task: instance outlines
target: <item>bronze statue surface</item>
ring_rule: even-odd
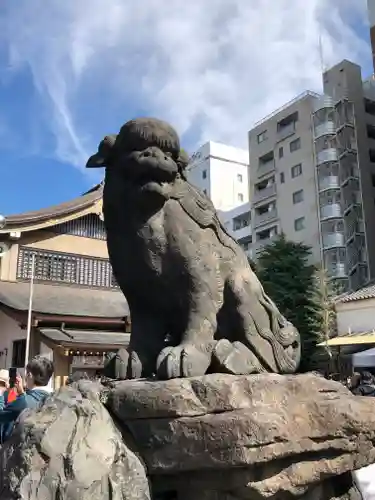
[[[209,198],[187,181],[185,171],[189,160],[181,151],[178,135],[170,125],[154,118],[139,118],[124,124],[118,135],[108,136],[101,142],[97,153],[88,160],[87,167],[105,167],[105,182],[103,198],[103,209],[109,256],[116,279],[129,304],[132,324],[127,371],[128,378],[150,377],[169,378],[196,376],[211,372],[246,374],[266,372],[281,373],[294,373],[298,367],[300,358],[300,339],[297,330],[281,315],[276,306],[265,293],[244,252],[222,225]]]

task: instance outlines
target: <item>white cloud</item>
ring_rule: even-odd
[[[10,65],[14,78],[22,67],[29,67],[41,101],[48,111],[48,124],[56,137],[55,156],[80,166],[104,133],[110,133],[131,117],[138,107],[145,114],[166,118],[190,141],[189,147],[208,139],[246,146],[246,133],[257,120],[307,88],[320,91],[321,82],[319,50],[319,34],[322,38],[325,63],[330,65],[344,58],[360,61],[370,56],[369,46],[349,27],[348,20],[365,14],[366,0],[188,0],[171,0],[163,3],[158,0],[48,0],[20,0],[7,3],[7,13],[0,27],[9,47]]]

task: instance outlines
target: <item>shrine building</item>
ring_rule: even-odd
[[[108,257],[105,231],[102,214],[102,183],[76,199],[54,206],[7,217],[5,227],[0,230],[0,368],[17,367],[22,373],[25,363],[27,329],[30,298],[30,280],[34,268],[34,281],[32,297],[30,346],[29,355],[43,354],[53,359],[55,370],[52,385],[55,389],[64,384],[68,376],[77,370],[94,374],[102,369],[106,353],[115,351],[128,344],[130,333],[129,308],[126,301],[116,284]]]

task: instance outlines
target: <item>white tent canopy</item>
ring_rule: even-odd
[[[353,354],[352,357],[352,363],[354,367],[375,367],[375,348],[372,348],[367,350]]]

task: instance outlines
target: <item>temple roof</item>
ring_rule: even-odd
[[[119,347],[129,345],[130,335],[131,334],[123,332],[116,332],[92,330],[63,330],[56,328],[40,328],[40,332],[46,337],[54,342],[58,343],[65,346],[72,346],[81,344],[97,346],[104,345],[115,345]]]
[[[38,229],[42,227],[46,227],[60,223],[85,215],[87,211],[101,202],[103,191],[103,183],[97,185],[82,195],[69,201],[38,210],[26,212],[9,216],[6,217],[6,224],[5,228],[0,230],[0,233],[8,233],[12,231],[24,231]]]
[[[44,284],[35,284],[33,294],[33,312],[45,314],[99,318],[120,319],[129,316],[129,310],[128,305],[122,293],[115,290],[109,290],[82,288],[71,286]],[[0,281],[0,303],[8,307],[18,311],[25,312],[28,310],[30,287],[29,283],[23,282],[10,282]]]

